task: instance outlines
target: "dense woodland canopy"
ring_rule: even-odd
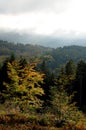
[[[82,60],[86,61],[86,47],[76,46],[68,46],[57,48],[55,49],[41,46],[37,45],[25,44],[26,45],[19,43],[8,43],[10,42],[0,40],[0,62],[1,62],[6,58],[10,56],[12,54],[14,54],[16,58],[19,58],[21,56],[28,60],[33,58],[36,57],[40,57],[40,59],[45,60],[47,65],[50,69],[52,69],[56,71],[56,67],[57,69],[61,66],[64,65],[71,59],[75,62],[73,63],[78,63],[78,61]]]
[[[21,56],[25,57],[26,59],[33,58],[35,55],[35,57],[45,53],[46,52],[53,50],[50,48],[48,48],[36,45],[24,44],[26,45],[19,43],[12,43],[5,41],[0,40],[0,60],[2,60],[11,55],[11,54],[15,54],[15,57],[18,58]]]
[[[86,112],[86,102],[85,98],[86,94],[85,95],[86,90],[85,85],[86,87],[86,62],[82,61],[78,62],[77,66],[76,67],[73,61],[74,60],[69,60],[65,65],[64,67],[60,68],[60,70],[57,77],[54,73],[48,69],[44,60],[39,67],[38,65],[37,67],[38,61],[37,59],[31,63],[27,62],[27,60],[23,58],[15,59],[15,58],[12,54],[12,56],[6,59],[0,69],[0,103],[6,106],[7,110],[10,111],[10,109],[14,108],[16,110],[23,112],[34,112],[43,113],[50,112],[54,114],[58,117],[58,120],[64,120],[64,122],[70,122],[70,120],[71,120],[75,121],[78,116],[81,114],[77,113],[79,111],[78,107],[79,108],[84,112]],[[76,112],[76,117],[72,115]],[[66,111],[67,113],[64,112]]]
[[[6,58],[6,56],[4,61],[1,61],[0,70],[0,105],[4,107],[3,111],[1,106],[0,111],[6,112],[6,114],[15,113],[19,112],[32,114],[32,113],[36,114],[40,114],[42,115],[46,113],[50,114],[51,115],[49,116],[54,115],[55,119],[53,119],[54,121],[54,125],[58,124],[57,125],[57,126],[70,123],[74,123],[74,125],[78,123],[79,122],[84,122],[83,119],[86,112],[86,99],[85,101],[86,95],[86,71],[85,52],[86,48],[82,47],[73,46],[69,47],[66,47],[62,48],[52,49],[47,48],[45,52],[42,50],[39,51],[43,52],[34,57],[36,58],[28,58],[23,55],[23,50],[22,52],[22,56],[17,56],[13,54]],[[25,47],[28,45],[16,44],[18,45],[12,44],[12,49],[11,47],[11,43],[9,44],[8,42],[8,47],[12,50],[16,50],[15,47],[19,46],[20,48]],[[5,44],[0,44],[5,50],[7,46],[7,43],[3,43]],[[33,51],[33,54],[37,53],[35,52]],[[49,119],[47,123],[50,123]],[[28,56],[28,52],[26,51],[26,52]],[[47,53],[46,51],[48,49]],[[76,49],[76,54],[75,52]]]

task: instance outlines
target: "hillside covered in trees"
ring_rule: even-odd
[[[53,69],[58,68],[63,65],[63,66],[71,59],[75,62],[73,63],[77,63],[79,60],[83,60],[86,61],[86,47],[76,46],[66,46],[62,48],[60,47],[61,48],[52,49],[52,51],[48,52],[47,56],[44,56],[44,58],[48,66]]]
[[[5,41],[0,40],[0,60],[6,59],[5,58],[10,56],[12,54],[16,55],[14,56],[18,58],[21,56],[22,56],[28,59],[31,57],[32,57],[32,58],[40,55],[52,50],[51,48],[47,48],[42,46],[35,45],[25,44],[26,45],[19,43],[12,43]]]
[[[45,61],[47,66],[51,69],[55,69],[58,68],[68,62],[68,60],[73,59],[74,63],[76,63],[80,60],[82,60],[86,61],[86,47],[76,46],[68,46],[56,48],[57,49],[45,47],[37,45],[24,44],[26,45],[19,43],[10,43],[6,41],[2,41],[1,39],[0,44],[0,61],[2,61],[6,58],[10,56],[12,54],[13,54],[18,58],[22,56],[23,57],[27,59],[27,60],[31,59],[29,58],[40,57],[40,59]]]
[[[26,129],[26,130],[30,129],[31,130],[35,129],[39,130],[41,129],[48,130],[55,129],[53,130],[58,130],[59,127],[61,127],[61,130],[67,130],[65,129],[72,130],[74,129],[79,130],[85,130],[86,124],[86,119],[85,115],[86,111],[86,87],[85,89],[86,83],[86,62],[85,62],[81,60],[77,63],[77,65],[74,64],[73,60],[69,60],[63,67],[61,67],[57,77],[52,72],[46,65],[44,61],[42,62],[40,66],[36,65],[38,64],[38,60],[36,59],[31,62],[28,62],[25,58],[21,57],[17,59],[13,56],[13,55],[8,58],[5,59],[0,68],[0,129],[5,129],[7,126],[7,130],[10,129],[10,130],[14,128],[15,129],[20,130]]]
[[[86,52],[86,47],[72,46],[66,47],[53,49],[49,48],[44,48],[38,49],[39,47],[34,46],[30,45],[15,44],[5,42],[0,45],[5,50],[7,47],[10,53],[6,56],[6,52],[2,54],[4,57],[0,64],[0,129],[8,130],[12,130],[13,128],[17,130],[43,130],[41,129],[48,130],[58,130],[60,126],[60,130],[85,130],[86,124],[86,88]],[[55,70],[59,68],[59,72]],[[37,49],[40,51],[38,53]],[[22,51],[20,50],[25,49]],[[29,48],[32,47],[32,51],[31,48]],[[21,56],[20,53],[18,53],[21,52]]]

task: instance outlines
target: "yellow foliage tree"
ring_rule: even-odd
[[[39,72],[34,69],[35,65],[36,64],[30,63],[30,64],[28,63],[23,66],[18,63],[21,61],[16,60],[18,61],[13,61],[12,63],[8,62],[7,66],[7,70],[8,78],[9,79],[8,82],[5,82],[3,83],[6,89],[6,90],[3,91],[3,96],[7,99],[17,104],[19,104],[20,108],[23,110],[24,110],[28,107],[27,106],[30,108],[37,108],[41,105],[41,101],[39,97],[43,95],[44,93],[43,88],[42,90],[41,85],[43,82],[43,76],[44,76],[43,74]]]

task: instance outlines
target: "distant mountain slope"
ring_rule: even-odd
[[[83,37],[59,37],[51,35],[51,36],[42,35],[38,35],[29,33],[30,34],[24,33],[22,32],[21,34],[17,32],[13,32],[3,31],[4,30],[0,31],[0,39],[11,42],[19,43],[28,44],[26,43],[34,45],[39,45],[47,47],[55,48],[60,47],[72,45],[75,45],[86,46],[86,39],[85,37],[81,38]]]
[[[78,46],[69,46],[61,47],[54,49],[47,47],[40,46],[40,45],[22,44],[19,43],[19,44],[12,43],[5,41],[0,40],[0,62],[7,57],[14,53],[16,57],[18,57],[22,56],[28,59],[35,57],[39,57],[42,59],[40,60],[45,60],[48,67],[50,67],[52,69],[58,68],[62,65],[63,65],[68,61],[71,59],[73,59],[76,64],[79,60],[83,60],[86,61],[86,47]]]
[[[68,46],[61,48],[62,47],[55,49],[53,49],[50,53],[49,51],[48,56],[49,58],[50,56],[50,60],[48,57],[48,59],[45,57],[43,58],[48,60],[45,61],[47,61],[47,65],[51,68],[53,69],[58,68],[62,65],[63,65],[69,61],[71,58],[76,64],[79,60],[83,60],[86,61],[86,47],[76,46]]]
[[[22,56],[26,58],[29,58],[39,56],[43,54],[52,50],[51,48],[41,46],[37,45],[33,45],[27,44],[23,45],[25,44],[17,43],[19,44],[12,43],[5,41],[0,40],[0,60],[1,60],[6,57],[7,57],[12,54],[15,54],[16,57],[18,57]]]

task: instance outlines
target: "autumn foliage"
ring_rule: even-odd
[[[54,74],[54,73],[50,72],[48,68],[46,67],[45,62],[43,62],[40,67],[37,63],[37,59],[31,62],[27,62],[25,58],[15,59],[13,56],[5,60],[0,69],[1,74],[0,77],[0,130],[10,130],[13,128],[16,130],[24,130],[22,129],[29,130],[85,130],[86,122],[86,118],[82,111],[77,104],[75,94],[76,93],[74,88],[78,80],[76,80],[77,75],[75,67],[72,60],[69,61],[63,69],[62,67],[59,73],[57,78]]]

